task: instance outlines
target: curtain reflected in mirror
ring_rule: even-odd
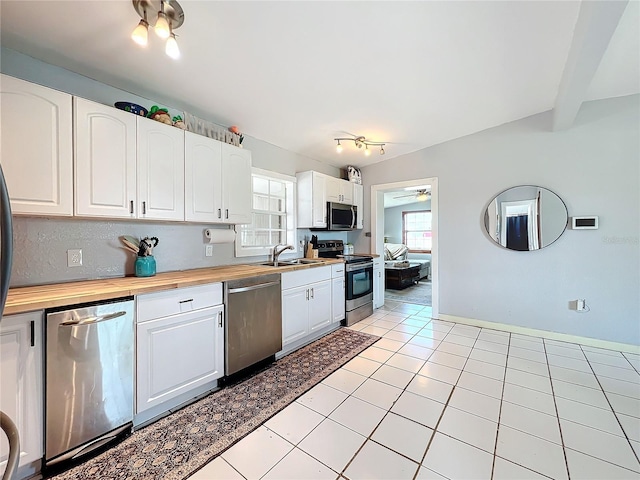
[[[484,222],[486,230],[491,239],[501,246],[510,250],[525,251],[537,250],[549,245],[558,239],[566,229],[568,218],[567,210],[563,201],[554,193],[547,189],[537,186],[518,186],[503,191],[490,202],[486,210]]]

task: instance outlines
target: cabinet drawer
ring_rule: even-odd
[[[343,263],[339,263],[341,264],[337,264],[331,265],[332,277],[333,278],[340,278],[344,277],[345,273],[345,264]]]
[[[214,283],[198,286],[181,288],[173,290],[141,295],[136,296],[137,310],[136,321],[139,323],[162,317],[170,316],[183,312],[187,312],[222,304],[222,283]]]
[[[281,286],[282,290],[316,282],[318,282],[331,279],[331,266],[327,265],[328,266],[316,267],[290,272],[281,273]]]

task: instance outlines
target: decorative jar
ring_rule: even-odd
[[[137,256],[135,263],[135,276],[140,277],[148,277],[156,275],[156,263],[155,259],[151,254],[146,256]]]

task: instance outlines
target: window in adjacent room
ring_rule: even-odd
[[[296,178],[270,171],[253,168],[252,173],[252,223],[238,226],[238,241],[236,241],[236,257],[247,256],[269,255],[276,244],[288,244],[296,247],[296,227],[295,194]]]
[[[422,210],[418,211],[402,212],[403,224],[403,243],[408,247],[410,252],[415,253],[431,253],[432,245],[432,214],[430,210]]]

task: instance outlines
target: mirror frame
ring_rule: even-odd
[[[503,190],[496,195],[489,201],[484,210],[483,222],[485,234],[496,245],[506,250],[517,251],[535,251],[540,250],[549,246],[556,242],[564,233],[567,229],[569,221],[568,210],[566,204],[560,196],[548,188],[537,185],[526,184],[524,185],[517,185]],[[564,209],[565,220],[562,229],[552,241],[543,244],[527,250],[523,250],[506,247],[506,229],[500,229],[499,231],[504,240],[500,241],[495,238],[491,231],[490,218],[490,214],[489,209],[493,203],[497,201],[500,196],[512,190],[525,187],[536,188],[540,192],[545,191],[554,196],[560,203]],[[537,208],[536,198],[524,200],[513,200],[513,208],[521,209],[523,214],[530,216],[533,209]],[[538,224],[539,219],[543,218],[543,213],[534,216],[533,228],[540,234],[542,229]],[[502,212],[496,220],[497,227],[505,216]],[[556,228],[560,228],[559,222]]]

